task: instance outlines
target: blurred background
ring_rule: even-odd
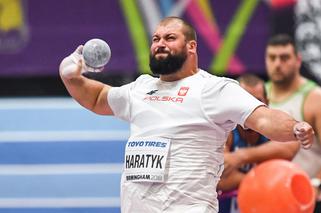
[[[81,107],[70,98],[58,75],[58,68],[61,60],[72,52],[79,45],[93,38],[102,38],[111,46],[112,56],[104,72],[88,75],[88,77],[116,86],[120,86],[133,80],[140,74],[150,73],[148,65],[150,38],[157,23],[165,16],[179,16],[184,18],[194,26],[198,35],[199,67],[219,76],[225,76],[234,78],[243,73],[254,73],[266,79],[264,64],[264,54],[267,38],[276,33],[287,33],[296,38],[299,50],[303,53],[304,65],[301,73],[318,82],[321,83],[321,39],[320,26],[321,6],[320,1],[296,0],[112,0],[70,0],[66,1],[44,0],[0,0],[0,212],[26,212],[30,213],[49,212],[84,212],[88,213],[105,212],[119,212],[119,182],[122,166],[124,147],[129,129],[127,124],[114,118],[97,116]]]
[[[148,61],[150,38],[155,26],[160,19],[166,16],[173,15],[183,17],[197,29],[199,44],[200,67],[214,74],[233,77],[245,72],[251,72],[265,77],[264,58],[264,48],[268,37],[272,34],[282,32],[288,33],[294,36],[297,24],[295,14],[295,0],[250,0],[246,1],[230,0],[228,4],[222,0],[154,0],[150,1],[142,0],[129,1],[123,0],[112,0],[108,1],[100,0],[70,0],[58,3],[53,0],[0,0],[0,89],[0,96],[30,96],[67,95],[58,76],[58,67],[61,60],[72,52],[79,44],[83,44],[91,38],[102,38],[108,42],[112,51],[112,58],[105,71],[93,77],[114,85],[121,85],[135,79],[140,73],[149,73]],[[301,43],[305,43],[313,37],[313,33],[318,36],[319,26],[312,20],[301,27],[300,36]],[[317,20],[316,9],[311,5],[311,17],[301,14],[306,22],[308,18]],[[317,42],[317,38],[313,38]]]

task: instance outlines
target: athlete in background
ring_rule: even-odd
[[[295,155],[300,148],[300,144],[296,141],[286,143],[282,143],[270,140],[257,132],[250,129],[245,129],[239,125],[230,133],[226,144],[224,156],[224,171],[221,177],[221,179],[218,185],[219,197],[219,212],[222,213],[239,212],[237,201],[237,191],[241,182],[247,173],[256,165],[264,161],[272,159],[279,159],[292,160]],[[253,74],[243,74],[238,79],[239,85],[256,98],[266,104],[268,104],[267,94],[265,88],[265,82],[257,76]]]
[[[297,121],[305,121],[311,125],[316,132],[313,145],[310,150],[300,149],[293,160],[294,163],[298,164],[301,168],[307,172],[311,179],[321,180],[320,174],[321,166],[321,144],[320,140],[321,134],[321,89],[316,83],[304,77],[300,73],[300,69],[302,61],[301,57],[296,48],[294,41],[290,36],[283,34],[279,34],[272,37],[269,41],[267,46],[265,55],[266,69],[270,80],[267,84],[267,92],[269,100],[269,106],[274,109],[278,109],[283,111],[294,117]]]

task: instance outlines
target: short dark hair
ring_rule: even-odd
[[[179,17],[173,16],[169,16],[161,20],[160,24],[165,24],[171,21],[175,20],[181,22],[183,24],[184,28],[183,34],[184,34],[187,41],[189,41],[193,40],[197,41],[197,37],[196,32],[193,26],[183,19]]]
[[[263,79],[254,74],[250,73],[246,73],[241,75],[237,78],[237,80],[238,82],[250,87],[254,87],[259,84],[261,84],[263,85],[264,93],[264,97],[267,98],[267,94],[266,89],[264,83],[265,83]]]
[[[273,35],[268,41],[267,45],[270,46],[282,46],[289,45],[293,46],[295,53],[297,53],[297,50],[296,45],[294,40],[290,35],[286,34],[275,34],[277,35]]]

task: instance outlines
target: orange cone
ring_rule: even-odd
[[[238,204],[241,213],[313,213],[315,202],[314,195],[314,191],[307,174],[303,170],[293,163],[285,160],[270,160],[265,162],[264,162],[252,169],[244,178],[240,185],[238,193]]]

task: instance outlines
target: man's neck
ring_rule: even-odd
[[[198,68],[197,67],[193,67],[187,68],[183,67],[182,69],[172,74],[166,75],[161,75],[160,78],[163,81],[170,82],[177,81],[182,79],[193,75],[197,73],[198,72]]]
[[[283,101],[293,94],[294,93],[305,83],[306,79],[301,76],[298,76],[291,82],[288,84],[278,84],[271,82],[271,88],[269,100],[272,102],[279,102]]]

